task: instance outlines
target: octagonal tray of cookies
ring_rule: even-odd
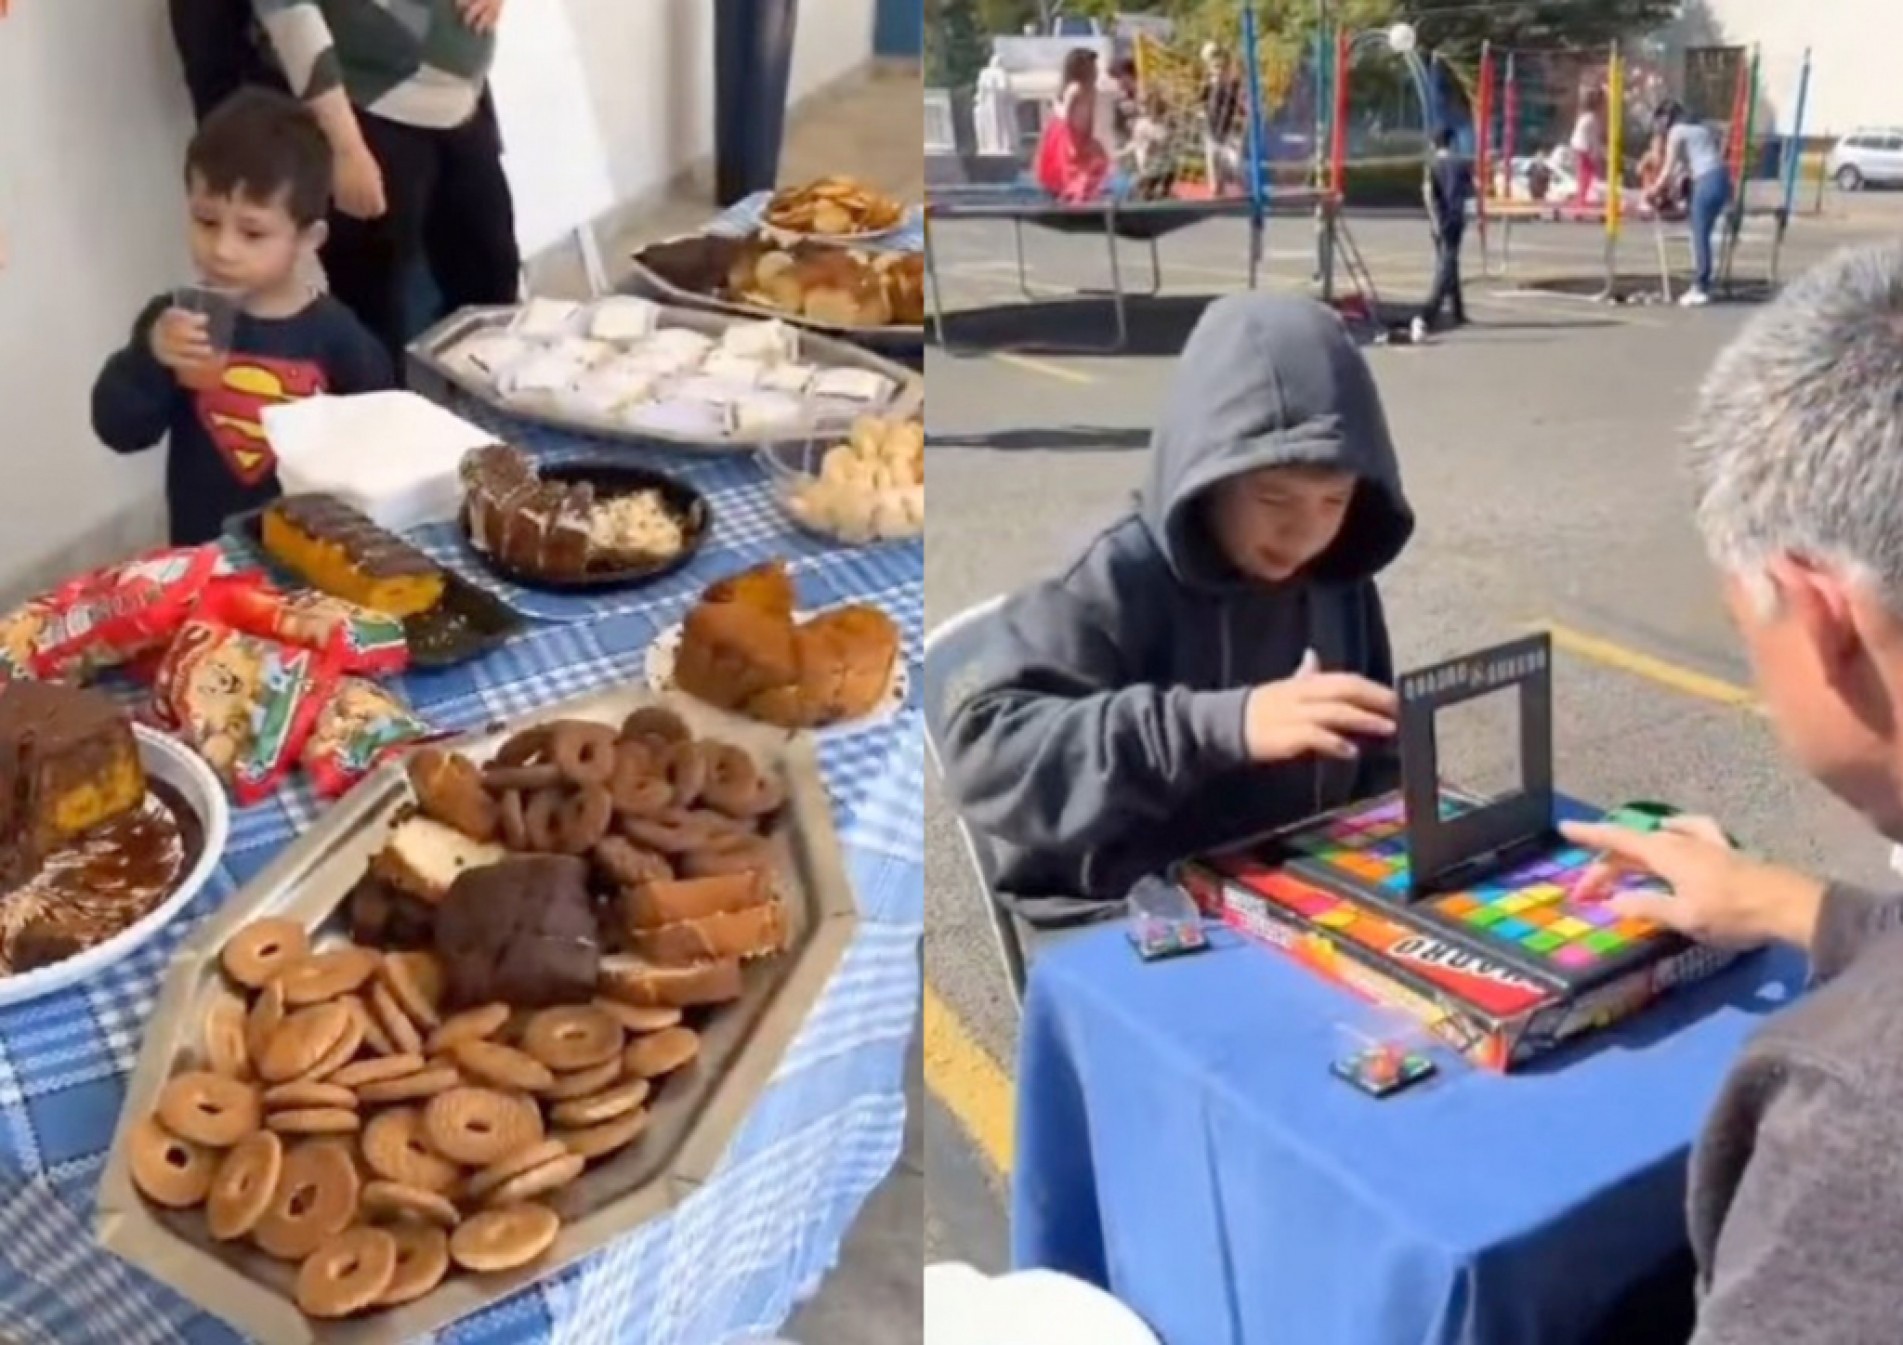
[[[251,1336],[289,1345],[381,1345],[423,1335],[500,1300],[664,1214],[709,1178],[840,962],[858,922],[812,741],[644,689],[626,688],[557,707],[528,721],[421,750],[374,773],[209,922],[175,960],[144,1044],[99,1192],[100,1243]]]

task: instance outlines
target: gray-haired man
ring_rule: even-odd
[[[1695,1345],[1891,1344],[1903,1339],[1903,933],[1903,902],[1812,879],[1730,851],[1713,823],[1689,819],[1667,833],[1643,837],[1603,827],[1570,827],[1572,837],[1667,879],[1674,896],[1618,899],[1621,906],[1717,944],[1783,941],[1809,950],[1818,989],[1759,1033],[1732,1069],[1694,1156],[1688,1214],[1701,1291]],[[1789,754],[1888,839],[1903,840],[1903,248],[1846,251],[1804,277],[1756,317],[1720,358],[1703,388],[1689,458],[1698,520],[1752,665],[1758,692]]]

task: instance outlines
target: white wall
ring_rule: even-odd
[[[1898,51],[1903,45],[1903,6],[1896,0],[1837,0],[1807,4],[1792,0],[1702,0],[1711,20],[1708,40],[1761,48],[1760,86],[1782,133],[1790,132],[1804,47],[1813,48],[1813,66],[1804,131],[1807,137],[1840,134],[1864,124],[1903,125],[1903,87],[1897,80]]]
[[[95,443],[88,428],[90,384],[107,353],[122,340],[143,301],[187,276],[179,171],[190,121],[160,0],[25,0],[0,25],[0,232],[10,253],[0,286],[0,600],[76,570],[122,556],[162,536],[161,454],[120,460]],[[712,28],[710,0],[564,0],[580,46],[615,193],[625,201],[655,192],[713,149]],[[870,57],[875,0],[804,0],[791,85],[794,102],[851,71]]]

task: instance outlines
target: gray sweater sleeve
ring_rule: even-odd
[[[1903,926],[1903,894],[1881,894],[1842,884],[1833,884],[1826,892],[1809,953],[1813,983],[1822,983],[1839,975],[1872,940],[1889,931]]]
[[[989,619],[974,665],[953,675],[963,690],[954,695],[946,732],[947,779],[957,807],[975,827],[1017,846],[1068,853],[1084,850],[1133,821],[1168,816],[1170,805],[1213,773],[1245,762],[1244,706],[1249,689],[1194,691],[1184,687],[1126,682],[1117,643],[1058,582],[1028,589]]]
[[[268,35],[292,89],[300,99],[312,100],[341,87],[341,70],[332,34],[319,0],[252,0],[254,12]]]
[[[1728,1080],[1695,1163],[1690,1214],[1695,1242],[1702,1230],[1715,1230],[1715,1245],[1700,1247],[1706,1278],[1693,1345],[1786,1345],[1806,1341],[1862,1345],[1895,1342],[1903,1328],[1903,1221],[1896,1217],[1897,1192],[1903,1189],[1903,1154],[1894,1113],[1836,1071],[1788,1049],[1753,1055]]]

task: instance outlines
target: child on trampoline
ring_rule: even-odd
[[[1108,188],[1113,165],[1107,150],[1096,135],[1098,60],[1096,53],[1084,47],[1070,50],[1063,64],[1061,93],[1040,137],[1034,173],[1040,185],[1060,202],[1080,203],[1102,198]]]
[[[1179,860],[1393,787],[1398,779],[1389,637],[1374,576],[1399,554],[1414,528],[1373,375],[1338,314],[1306,299],[1247,293],[1214,302],[1188,338],[1152,439],[1148,484],[1131,512],[1103,532],[1060,574],[1020,590],[984,621],[982,650],[963,674],[947,716],[945,763],[951,796],[971,827],[991,843],[996,890],[1032,926],[1075,924],[1114,910],[1135,880]]]

